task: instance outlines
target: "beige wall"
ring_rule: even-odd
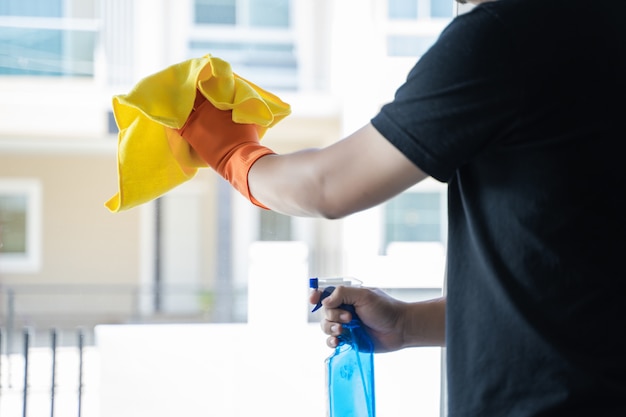
[[[6,327],[9,316],[8,290],[12,289],[15,295],[13,301],[14,326],[27,325],[42,328],[50,326],[72,327],[78,325],[88,325],[100,321],[117,322],[129,320],[136,312],[136,296],[128,289],[138,284],[139,270],[139,210],[112,215],[102,204],[116,191],[115,155],[8,154],[4,151],[0,157],[0,179],[23,178],[40,180],[42,193],[41,204],[41,256],[40,271],[32,273],[0,273],[1,294],[0,301],[0,314]]]
[[[0,179],[21,178],[39,179],[42,187],[42,257],[41,268],[38,273],[18,274],[3,274],[0,278],[5,285],[16,284],[51,284],[58,283],[129,284],[137,282],[139,244],[138,211],[131,211],[112,215],[102,204],[116,192],[115,158],[110,155],[4,155],[0,156]]]

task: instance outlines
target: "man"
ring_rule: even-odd
[[[393,100],[363,128],[327,148],[279,155],[259,145],[253,130],[244,125],[233,125],[208,103],[199,104],[180,133],[201,156],[254,203],[289,215],[339,218],[382,203],[430,175],[449,186],[448,290],[446,298],[418,303],[403,303],[373,289],[340,288],[324,302],[326,313],[322,326],[332,348],[350,314],[337,308],[342,303],[353,304],[372,335],[378,352],[425,345],[447,345],[449,415],[453,417],[626,416],[626,312],[622,307],[626,294],[626,278],[621,259],[626,251],[626,170],[623,163],[626,140],[623,124],[626,90],[626,3],[621,0],[502,0],[482,2],[468,14],[456,18],[415,66]],[[229,127],[208,145],[205,132],[218,123]]]

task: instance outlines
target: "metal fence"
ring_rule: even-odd
[[[82,417],[84,390],[85,385],[84,376],[85,333],[83,329],[77,329],[75,333],[74,346],[59,347],[59,332],[55,329],[50,330],[48,340],[48,346],[33,348],[33,330],[25,327],[21,332],[21,352],[12,354],[8,350],[9,343],[7,337],[10,333],[4,328],[0,328],[0,414],[7,417],[24,417],[38,415],[53,417],[57,415]],[[76,366],[64,367],[65,374],[61,381],[59,369],[59,349],[64,351],[66,360],[69,356]],[[61,390],[63,394],[63,402],[62,413],[58,414],[59,408],[57,401],[58,395]],[[42,381],[42,377],[47,377],[47,382]],[[71,356],[67,355],[69,347]]]
[[[95,326],[107,324],[245,322],[247,318],[247,290],[220,289],[197,286],[166,285],[158,286],[72,284],[0,285],[0,417],[37,417],[41,416],[84,417],[99,416],[99,353],[95,346]]]
[[[0,285],[0,325],[6,329],[9,340],[9,352],[13,353],[13,345],[11,339],[15,329],[29,327],[37,330],[55,328],[66,331],[80,327],[91,329],[100,324],[115,324],[168,322],[183,323],[206,322],[245,322],[247,318],[247,288],[215,288],[199,285],[148,285],[144,286],[128,285],[82,284],[40,284],[4,286]]]
[[[213,289],[199,286],[156,286],[66,284],[0,286],[0,417],[76,416],[98,416],[98,353],[95,347],[94,330],[97,325],[106,324],[229,322],[246,321],[246,292],[234,290],[224,297]],[[228,300],[228,310],[217,305]],[[90,383],[86,384],[85,366]],[[215,314],[218,309],[226,314]]]

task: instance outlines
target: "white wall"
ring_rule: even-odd
[[[153,325],[101,326],[96,329],[96,339],[100,360],[100,417],[134,417],[141,415],[156,417],[185,416],[247,417],[255,415],[318,417],[325,414],[325,376],[324,359],[333,352],[325,345],[325,337],[317,323],[308,323],[308,303],[307,250],[303,243],[269,242],[256,244],[252,247],[249,274],[249,323],[243,324]],[[411,416],[432,417],[439,416],[440,398],[440,348],[425,348],[380,355],[375,360],[376,401],[379,416]]]

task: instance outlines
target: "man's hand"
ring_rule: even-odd
[[[234,188],[256,205],[266,208],[251,195],[248,184],[248,173],[252,165],[260,158],[275,153],[268,148],[260,145],[258,133],[256,125],[235,123],[232,119],[232,111],[219,110],[197,91],[194,109],[183,127],[177,131],[190,145],[201,158],[219,174],[232,184]]]
[[[351,313],[338,308],[342,304],[349,304],[354,306],[369,335],[373,340],[376,352],[389,352],[409,347],[424,346],[445,346],[445,298],[421,302],[409,303],[398,300],[378,289],[362,287],[349,287],[339,286],[321,303],[324,307],[325,315],[321,323],[321,327],[324,333],[328,335],[327,343],[329,347],[334,348],[339,343],[337,338],[343,331],[342,324],[351,321]],[[311,294],[309,302],[316,305],[322,292],[316,291]]]

